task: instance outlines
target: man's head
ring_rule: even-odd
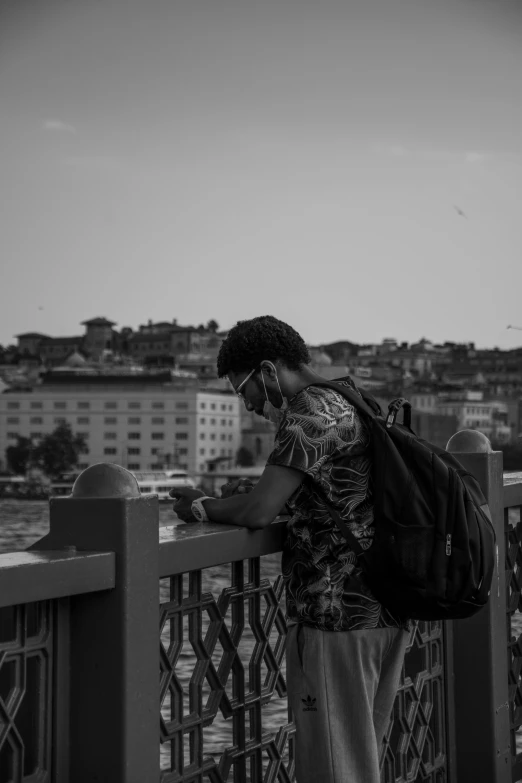
[[[268,398],[276,407],[280,407],[282,400],[281,392],[285,397],[292,386],[292,381],[310,361],[310,356],[305,343],[301,337],[292,327],[272,316],[261,316],[245,321],[240,321],[230,331],[222,345],[218,356],[217,367],[219,377],[227,376],[234,388],[243,397],[247,409],[262,415],[264,402]]]

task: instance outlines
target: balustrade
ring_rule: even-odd
[[[134,478],[116,465],[100,465],[83,472],[70,498],[51,499],[51,532],[28,551],[0,556],[0,783],[153,783],[247,783],[289,783],[294,780],[294,726],[286,704],[284,596],[278,564],[286,526],[282,518],[264,530],[254,531],[223,525],[171,526],[158,530],[158,500],[140,496]],[[498,535],[497,568],[489,606],[471,619],[452,623],[418,623],[412,631],[401,683],[382,753],[382,783],[514,783],[522,778],[522,613],[522,479],[502,481],[502,456],[463,442],[461,434],[447,446],[478,478],[488,498]]]

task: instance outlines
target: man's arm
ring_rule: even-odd
[[[255,529],[262,529],[271,523],[276,517],[285,504],[304,480],[305,474],[292,468],[277,466],[267,466],[258,482],[249,494],[235,495],[225,499],[213,499],[205,500],[203,505],[211,521],[237,525]]]

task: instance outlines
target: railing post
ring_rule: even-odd
[[[70,651],[69,780],[74,783],[156,783],[159,779],[159,586],[158,569],[159,547],[159,520],[157,498],[141,498],[136,480],[129,472],[114,464],[102,463],[90,467],[78,477],[71,497],[50,499],[50,533],[30,548],[52,550],[71,548],[87,551],[114,551],[116,558],[116,587],[111,590],[71,598],[70,625]]]
[[[453,622],[454,640],[454,674],[457,783],[512,783],[510,739],[506,605],[505,552],[503,508],[503,452],[493,452],[487,437],[475,431],[464,430],[451,437],[446,449],[453,453],[465,469],[476,477],[489,504],[497,539],[496,566],[488,605],[472,618]]]

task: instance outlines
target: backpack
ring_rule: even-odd
[[[373,543],[364,550],[338,512],[328,504],[331,516],[364,566],[369,585],[376,599],[399,617],[420,620],[449,620],[471,617],[487,603],[495,565],[496,539],[488,505],[476,478],[463,468],[454,455],[418,437],[411,428],[411,404],[402,397],[391,402],[386,420],[376,400],[359,390],[355,391],[334,382],[326,381],[312,385],[334,389],[360,412],[370,429],[370,442],[367,451],[373,462],[372,474],[375,528]],[[397,413],[403,408],[403,425],[396,421]]]

